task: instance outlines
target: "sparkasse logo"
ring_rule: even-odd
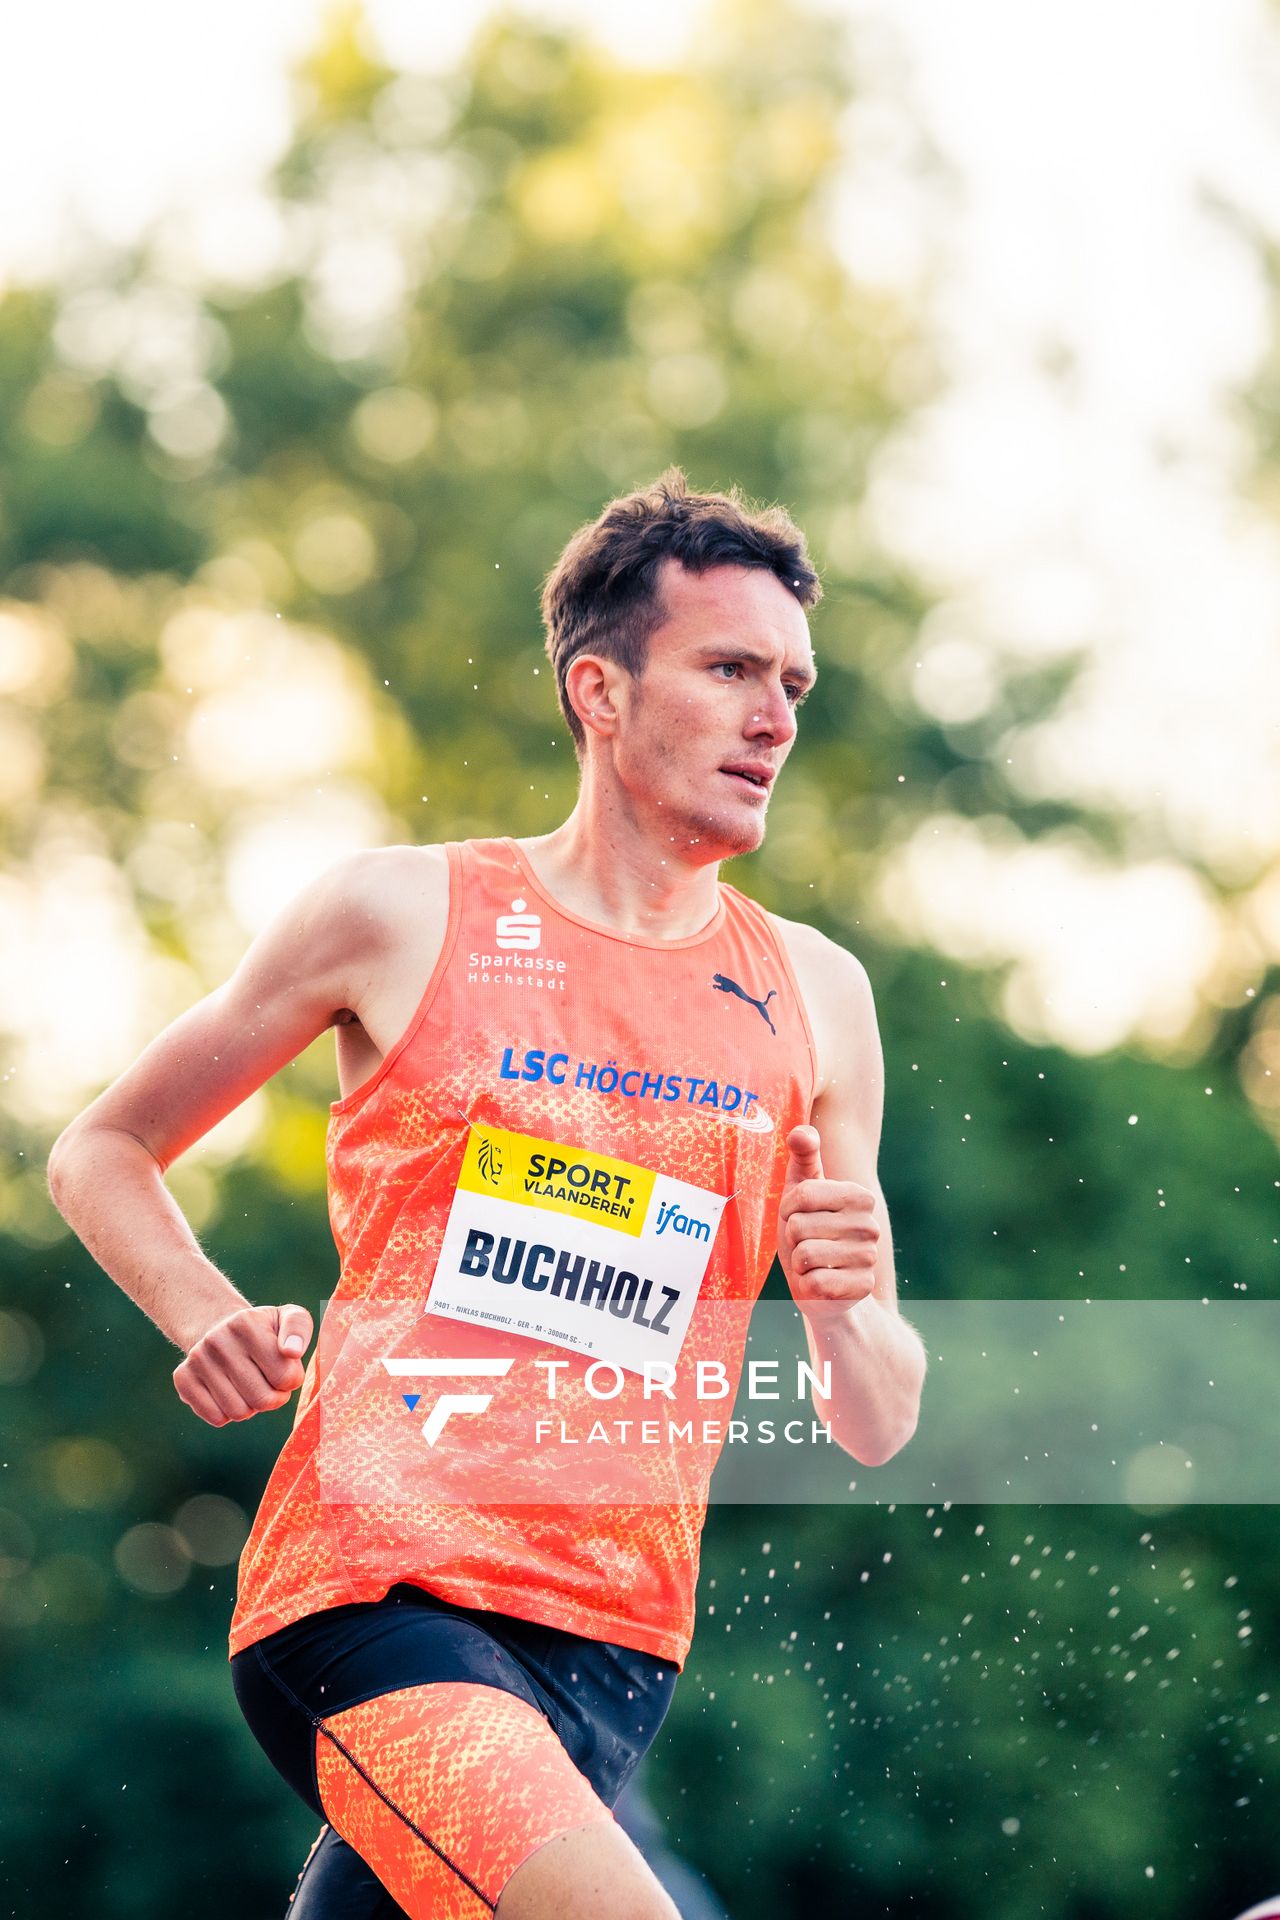
[[[534,951],[540,946],[541,924],[538,914],[526,912],[527,902],[519,896],[511,902],[512,911],[508,914],[496,916],[495,944],[502,950]]]

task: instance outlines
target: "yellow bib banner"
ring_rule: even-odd
[[[662,1173],[573,1146],[495,1127],[472,1125],[432,1284],[426,1311],[557,1343],[639,1374],[647,1361],[677,1359],[706,1272],[727,1198]]]

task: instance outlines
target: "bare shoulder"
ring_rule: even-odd
[[[323,894],[338,926],[335,931],[353,957],[359,957],[381,981],[388,957],[409,952],[412,964],[418,964],[424,949],[442,945],[448,917],[450,868],[444,844],[397,844],[354,851],[335,862],[323,875]]]
[[[402,932],[407,921],[420,928],[424,915],[440,909],[447,917],[449,878],[447,850],[443,844],[410,845],[399,844],[357,851],[337,863],[331,871],[335,892],[351,914],[368,916],[395,936]]]
[[[850,991],[870,992],[870,985],[865,967],[855,954],[809,923],[791,920],[770,911],[769,917],[785,948],[802,990],[807,996],[810,989],[819,996],[831,994],[846,999]]]
[[[253,941],[224,992],[229,999],[255,1005],[265,996],[288,998],[317,1018],[321,1028],[348,1014],[386,974],[390,958],[403,950],[408,927],[429,938],[434,900],[443,898],[447,915],[447,855],[442,847],[389,846],[356,850],[333,859],[284,901],[275,916]]]
[[[348,1020],[385,1046],[406,1024],[422,986],[414,970],[442,944],[443,932],[432,932],[432,903],[447,896],[447,857],[441,848],[391,847],[340,856],[284,899],[272,919],[257,933],[230,978],[169,1024],[119,1077],[70,1124],[74,1128],[110,1126],[133,1134],[164,1168],[328,1028]]]
[[[873,994],[865,966],[856,955],[812,925],[770,912],[769,917],[790,961],[808,1015],[818,1057],[818,1093],[823,1093],[838,1075],[840,1064],[868,1027],[875,1028]]]

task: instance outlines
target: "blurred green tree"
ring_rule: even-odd
[[[540,644],[537,587],[567,535],[610,497],[678,461],[694,483],[784,501],[807,531],[827,589],[813,626],[823,677],[761,855],[734,877],[780,912],[815,920],[865,958],[877,989],[890,1073],[883,1174],[897,1233],[904,1298],[1260,1290],[1274,1274],[1274,1189],[1233,1063],[1244,1037],[1225,1023],[1211,1112],[1197,1074],[1126,1055],[1088,1062],[1024,1044],[991,1013],[998,980],[876,941],[863,921],[876,872],[909,825],[940,805],[1011,819],[1029,836],[1069,824],[1114,847],[1115,823],[1025,801],[1003,776],[998,727],[1052,708],[1072,668],[1010,679],[989,722],[944,730],[914,706],[903,672],[927,599],[878,547],[860,504],[878,448],[939,382],[921,317],[849,278],[829,243],[830,193],[857,69],[839,24],[775,0],[740,0],[712,12],[685,69],[634,71],[562,29],[495,15],[451,76],[396,72],[378,56],[358,8],[338,8],[297,78],[297,133],[268,187],[274,263],[213,268],[180,222],[55,288],[11,290],[0,303],[0,685],[6,931],[32,955],[2,1113],[0,1379],[10,1426],[0,1524],[5,1890],[31,1914],[90,1899],[98,1912],[280,1910],[312,1828],[241,1727],[223,1667],[237,1548],[289,1415],[214,1433],[172,1394],[163,1343],[67,1236],[44,1194],[43,1156],[57,1127],[165,1021],[225,976],[284,874],[357,843],[544,831],[571,807],[576,771]],[[699,1641],[653,1766],[678,1838],[748,1917],[808,1908],[853,1890],[873,1913],[1115,1916],[1245,1903],[1267,1877],[1269,1831],[1256,1815],[1275,1776],[1260,1641],[1277,1626],[1267,1514],[711,1510]],[[169,1175],[214,1258],[255,1298],[323,1301],[336,1267],[321,1205],[330,1048],[318,1044]],[[92,1018],[118,943],[131,955],[131,1035]]]

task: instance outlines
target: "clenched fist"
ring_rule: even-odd
[[[312,1336],[312,1317],[304,1307],[292,1305],[240,1308],[213,1327],[197,1341],[172,1375],[180,1398],[201,1418],[214,1427],[252,1417],[257,1412],[282,1407],[305,1377],[302,1356]]]
[[[880,1229],[874,1214],[875,1195],[855,1182],[830,1180],[823,1177],[818,1130],[810,1125],[793,1127],[788,1136],[789,1161],[779,1208],[778,1251],[791,1290],[799,1308],[812,1320],[838,1316],[873,1290]]]

